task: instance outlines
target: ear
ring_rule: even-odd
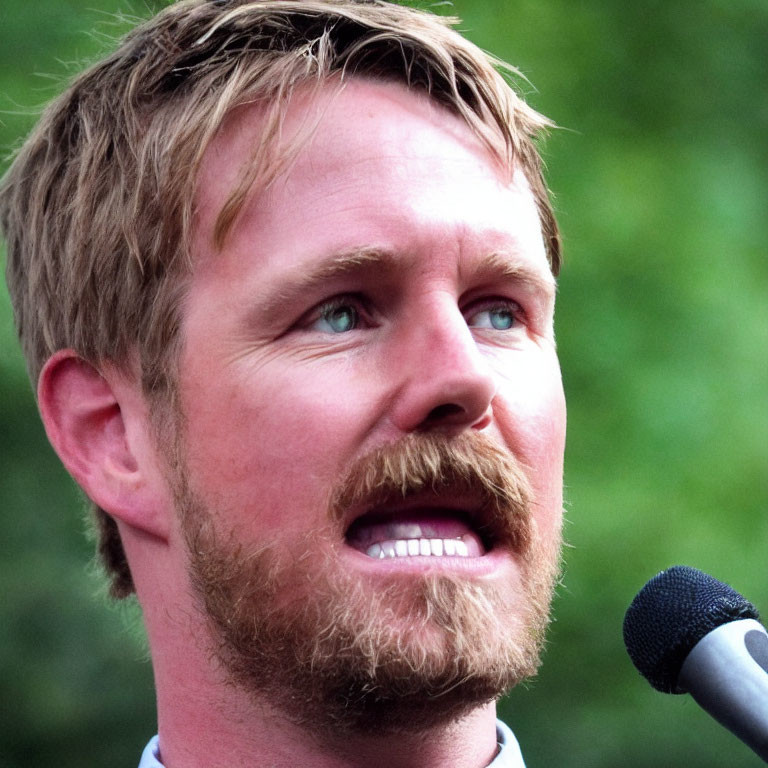
[[[138,383],[129,376],[110,370],[108,378],[71,350],[61,350],[53,355],[42,369],[38,383],[38,404],[49,440],[66,468],[92,501],[119,521],[153,536],[167,540],[169,535],[169,516],[172,510],[171,495],[157,459],[149,423],[147,409]]]

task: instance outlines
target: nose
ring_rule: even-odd
[[[394,369],[402,374],[402,381],[392,406],[391,417],[396,427],[403,432],[424,431],[439,431],[458,433],[466,429],[482,429],[491,422],[491,404],[496,392],[496,380],[491,367],[478,345],[461,312],[454,306],[452,311],[442,313],[427,325],[420,325],[404,334],[400,341],[398,353],[391,362]]]

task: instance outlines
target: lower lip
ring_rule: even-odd
[[[496,576],[511,566],[515,559],[512,554],[504,550],[494,549],[479,557],[435,556],[419,556],[374,558],[347,545],[344,549],[344,555],[352,559],[356,567],[360,568],[367,572],[391,574],[400,573],[431,573],[446,572],[462,574],[479,578]]]

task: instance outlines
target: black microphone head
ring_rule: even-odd
[[[627,610],[623,626],[624,641],[629,655],[637,669],[655,689],[668,693],[682,693],[677,687],[677,680],[682,666],[689,652],[708,633],[720,626],[735,620],[760,617],[755,607],[729,586],[698,570],[687,566],[674,566],[655,575],[640,591]]]

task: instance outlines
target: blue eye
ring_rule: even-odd
[[[356,328],[359,323],[359,317],[357,309],[352,305],[345,303],[339,304],[330,304],[320,309],[320,317],[313,323],[313,327],[317,330],[336,334],[347,332]]]
[[[513,313],[508,309],[504,308],[505,309],[499,309],[491,310],[488,312],[491,325],[495,330],[508,330],[514,325],[515,321]]]
[[[518,323],[514,310],[509,305],[504,305],[487,308],[475,313],[468,318],[468,324],[472,327],[487,328],[500,331],[505,331],[514,328]]]

